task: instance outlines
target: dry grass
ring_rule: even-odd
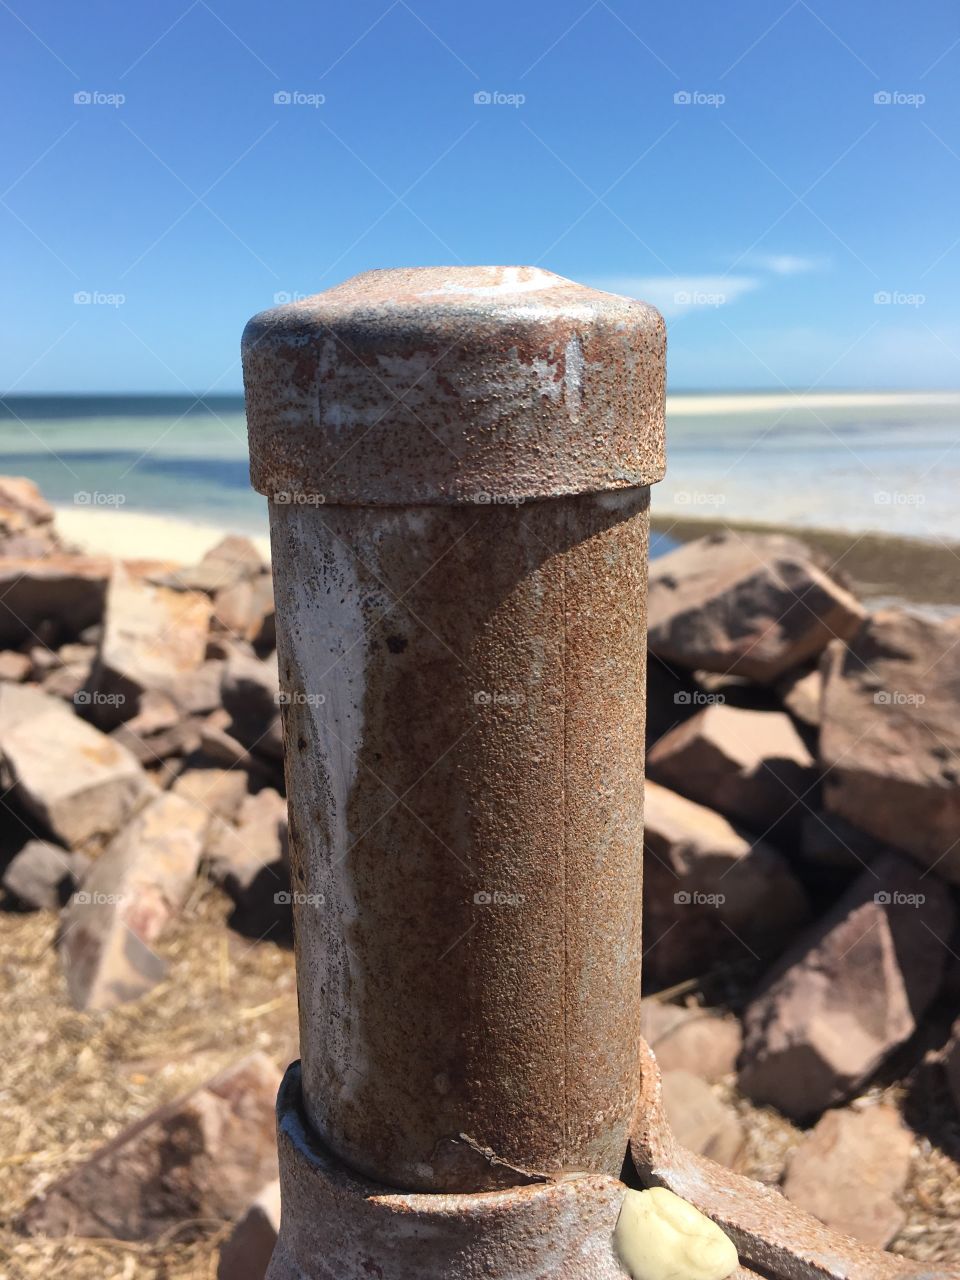
[[[0,916],[0,997],[5,1045],[0,1114],[0,1280],[63,1276],[78,1280],[205,1280],[215,1276],[219,1244],[229,1227],[218,1223],[189,1224],[151,1244],[134,1244],[97,1240],[50,1241],[25,1239],[15,1231],[15,1217],[31,1197],[152,1108],[179,1096],[253,1049],[262,1049],[283,1066],[296,1056],[296,999],[292,954],[267,941],[253,943],[226,928],[229,906],[219,893],[199,882],[194,897],[156,949],[171,962],[167,979],[143,999],[103,1014],[78,1013],[68,1002],[54,942],[57,920],[51,913]]]
[[[5,1052],[0,1107],[0,1280],[68,1277],[72,1280],[214,1280],[220,1244],[230,1224],[187,1222],[154,1243],[134,1244],[105,1240],[28,1240],[16,1231],[15,1218],[30,1198],[150,1109],[183,1094],[256,1047],[283,1065],[296,1056],[296,1001],[292,954],[268,941],[252,942],[227,928],[228,902],[200,881],[194,896],[158,948],[171,962],[167,979],[144,999],[104,1014],[81,1014],[69,1006],[54,942],[57,919],[50,913],[0,915],[0,995]],[[909,1220],[893,1248],[907,1257],[948,1266],[960,1256],[960,1167],[941,1149],[960,1150],[960,1124],[947,1098],[921,1078],[912,1090],[893,1084],[881,1096],[904,1109],[920,1133],[911,1179],[902,1201]],[[772,1111],[752,1107],[727,1086],[719,1091],[741,1112],[747,1137],[739,1171],[776,1186],[789,1153],[802,1139],[803,1133]]]

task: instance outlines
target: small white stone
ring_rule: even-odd
[[[737,1268],[739,1260],[735,1246],[723,1231],[692,1205],[664,1187],[639,1191],[627,1189],[614,1233],[614,1243],[619,1258],[632,1280],[725,1280]]]

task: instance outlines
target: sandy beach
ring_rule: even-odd
[[[208,524],[166,515],[127,511],[121,508],[95,509],[72,506],[55,506],[56,522],[65,540],[92,554],[103,554],[138,559],[162,558],[185,563],[195,563],[227,533],[238,531],[223,525]],[[269,535],[246,533],[267,560],[270,555]]]
[[[667,395],[668,414],[677,417],[728,415],[756,412],[780,413],[788,410],[863,409],[960,408],[960,392],[884,392],[811,391],[807,392],[741,393],[680,393]]]

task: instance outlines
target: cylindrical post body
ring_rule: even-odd
[[[643,729],[648,485],[662,470],[663,327],[654,311],[541,273],[489,269],[374,273],[302,305],[258,316],[245,335],[245,357],[254,481],[269,496],[291,834],[304,1111],[317,1134],[351,1169],[406,1190],[477,1192],[560,1171],[619,1172],[639,1087]]]

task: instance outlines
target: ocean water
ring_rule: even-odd
[[[653,490],[653,513],[665,518],[715,517],[858,531],[876,530],[935,540],[960,540],[960,394],[844,394],[803,397],[743,393],[675,396],[668,402],[668,474]],[[202,403],[180,396],[19,396],[0,401],[0,472],[30,476],[54,504],[163,514],[258,534],[266,531],[265,501],[250,489],[242,397],[210,395]]]

